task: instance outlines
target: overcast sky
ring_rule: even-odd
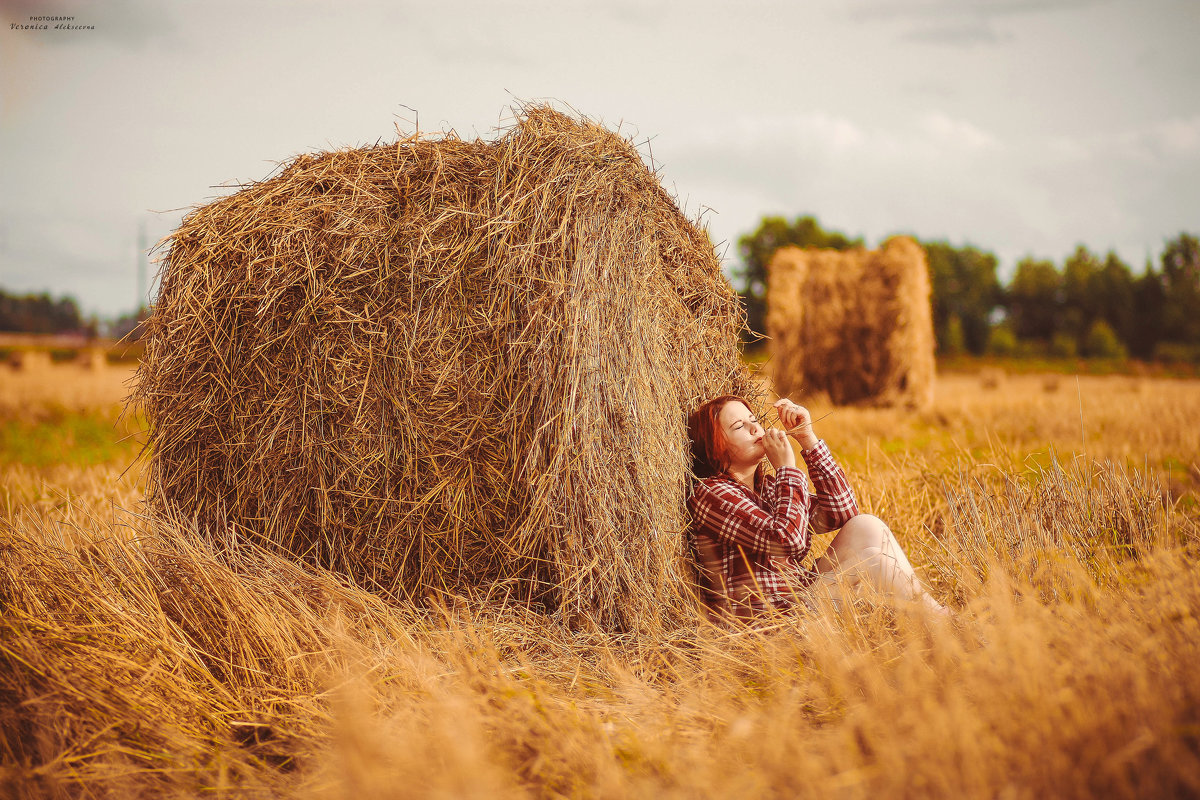
[[[866,237],[870,245],[897,231],[977,245],[997,253],[1005,278],[1022,255],[1061,260],[1080,242],[1101,253],[1113,248],[1137,270],[1179,231],[1200,232],[1200,3],[1195,0],[789,0],[674,0],[378,1],[0,0],[0,289],[72,294],[89,314],[114,315],[136,307],[139,225],[151,243],[177,226],[183,211],[228,191],[221,185],[258,179],[297,153],[393,140],[397,125],[492,138],[517,100],[549,99],[635,136],[690,216],[702,212],[714,240],[728,242],[727,263],[736,258],[736,240],[767,214],[815,214],[825,226]],[[23,30],[34,16],[71,16],[79,30]]]

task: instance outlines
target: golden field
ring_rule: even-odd
[[[1200,381],[1122,376],[952,374],[939,377],[934,408],[920,412],[813,405],[816,427],[850,475],[864,509],[888,521],[937,596],[960,611],[955,624],[936,625],[907,608],[865,601],[850,611],[779,619],[752,630],[723,631],[700,623],[652,639],[567,631],[526,610],[469,606],[420,611],[391,605],[337,578],[243,546],[214,549],[191,533],[187,519],[156,519],[141,514],[136,415],[120,417],[130,371],[57,366],[0,375],[0,793],[16,797],[1048,797],[1167,797],[1200,795],[1200,571]]]

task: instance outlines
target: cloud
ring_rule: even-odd
[[[860,19],[897,19],[913,21],[939,20],[947,18],[988,19],[1004,16],[1049,13],[1104,4],[1110,0],[892,0],[885,2],[871,0],[854,4],[851,9],[851,14]]]
[[[923,26],[911,29],[900,37],[904,40],[922,43],[953,46],[992,45],[1004,42],[1014,38],[1009,34],[998,33],[989,21],[976,20],[944,25]]]
[[[1154,125],[1145,134],[1160,152],[1170,156],[1194,157],[1200,154],[1200,113],[1189,118],[1167,120]]]
[[[855,123],[848,119],[823,112],[814,112],[787,116],[771,117],[742,117],[736,121],[730,138],[744,147],[760,148],[764,146],[777,144],[810,151],[839,155],[851,152],[863,146],[868,137],[867,133]]]
[[[707,151],[717,158],[722,153],[770,152],[776,157],[820,158],[842,160],[942,159],[956,155],[972,157],[982,152],[1002,148],[1002,143],[995,136],[971,122],[940,111],[931,111],[906,124],[865,126],[846,117],[822,111],[815,111],[786,115],[744,115],[692,134],[682,143],[684,152]]]
[[[1075,162],[1116,159],[1146,164],[1186,161],[1200,157],[1200,113],[1186,117],[1161,119],[1135,128],[1108,133],[1077,136],[1059,136],[1051,140],[1049,150],[1064,161]]]
[[[657,29],[662,27],[676,12],[669,3],[652,3],[641,0],[615,0],[601,5],[602,10],[618,23],[634,27],[642,27],[646,26]]]
[[[897,2],[879,2],[874,0],[854,5],[848,13],[858,22],[890,22],[902,24],[905,28],[898,38],[903,41],[954,47],[1001,44],[1014,40],[1012,34],[998,30],[996,23],[999,19],[1063,11],[1098,5],[1108,0],[903,0]]]
[[[1003,141],[979,125],[937,109],[907,120],[862,122],[822,110],[788,115],[737,117],[690,134],[686,142],[665,137],[659,154],[665,159],[664,173],[685,186],[694,197],[713,198],[719,215],[708,219],[715,238],[732,242],[755,225],[764,213],[816,213],[823,223],[850,233],[874,235],[908,229],[935,236],[979,233],[972,222],[982,219],[995,226],[1005,221],[1013,228],[1025,227],[1019,204],[1007,187],[1002,158],[1012,155]]]
[[[953,118],[943,112],[932,112],[923,116],[918,123],[918,129],[923,132],[940,148],[950,148],[972,153],[1000,148],[1000,142],[991,134],[965,120]]]

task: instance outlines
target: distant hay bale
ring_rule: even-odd
[[[985,367],[979,371],[979,376],[981,387],[985,389],[996,389],[1004,385],[1007,379],[1006,373],[1002,368],[994,367]]]
[[[784,248],[777,251],[769,264],[767,328],[772,350],[772,375],[779,396],[802,396],[824,391],[837,404],[861,403],[926,407],[932,403],[935,370],[929,275],[924,250],[910,237],[893,237],[875,252],[858,248],[848,251]]]
[[[105,350],[101,347],[87,347],[80,350],[76,359],[76,364],[83,369],[93,371],[100,371],[107,368],[107,359]]]
[[[13,371],[33,372],[50,370],[52,364],[52,359],[49,351],[44,349],[30,348],[19,348],[13,350],[8,356],[8,365]]]
[[[570,623],[620,629],[652,629],[685,608],[688,571],[684,542],[689,461],[685,414],[709,396],[731,391],[759,396],[739,358],[737,342],[745,317],[705,233],[686,220],[631,144],[600,126],[535,106],[494,142],[408,138],[392,144],[296,157],[279,174],[191,212],[167,243],[159,299],[146,326],[146,348],[134,396],[148,418],[149,500],[196,517],[202,525],[235,530],[394,595],[418,598],[469,592],[542,605]]]

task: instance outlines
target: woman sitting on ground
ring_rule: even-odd
[[[910,564],[887,525],[877,517],[860,513],[853,490],[824,442],[816,437],[808,410],[784,398],[774,404],[787,431],[763,428],[745,401],[731,394],[708,401],[690,416],[689,425],[696,482],[688,504],[692,522],[690,531],[700,570],[708,585],[705,602],[711,611],[749,618],[769,609],[785,610],[805,601],[805,592],[822,591],[838,606],[843,588],[863,582],[898,598],[917,601],[936,614],[950,613],[921,587]],[[811,545],[811,533],[840,529],[825,554],[809,569],[800,566]],[[816,492],[808,492],[806,475],[796,466],[796,456],[788,440],[789,433],[799,444]],[[764,456],[775,469],[775,476],[765,474]]]

